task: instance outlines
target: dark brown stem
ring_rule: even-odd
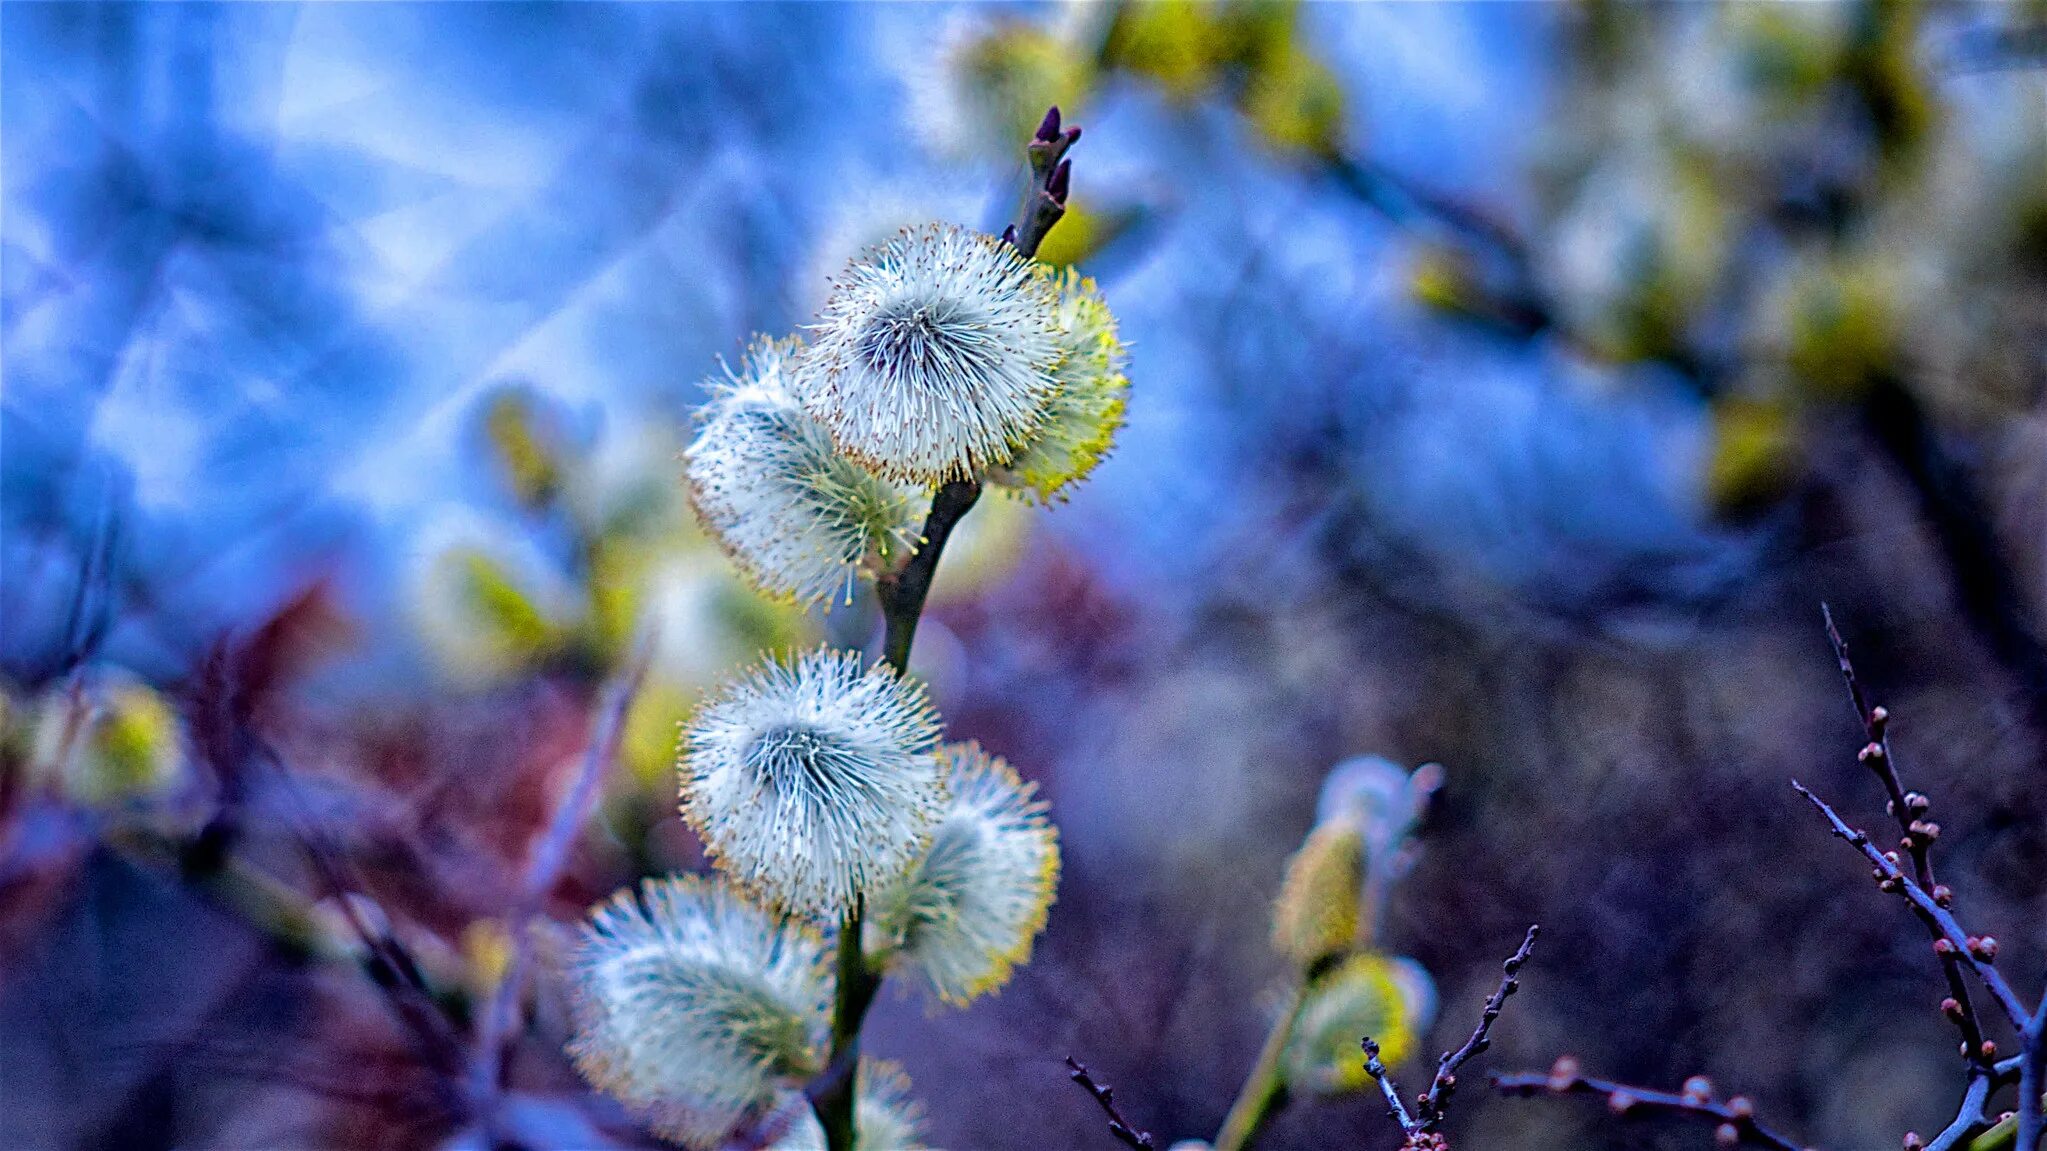
[[[807,1093],[825,1133],[827,1146],[835,1151],[851,1151],[857,1140],[856,1114],[858,1068],[860,1057],[860,1029],[882,982],[881,976],[870,969],[860,944],[864,925],[864,901],[856,896],[853,910],[840,925],[836,954],[836,972],[831,1054],[825,1071],[810,1086]]]
[[[918,548],[901,570],[876,581],[884,620],[883,660],[900,675],[906,675],[915,634],[943,551],[954,528],[980,498],[982,488],[976,480],[955,480],[942,485],[934,496]]]

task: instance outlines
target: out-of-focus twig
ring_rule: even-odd
[[[1266,1120],[1286,1103],[1289,1094],[1281,1063],[1297,1022],[1309,986],[1302,984],[1294,988],[1274,1020],[1258,1056],[1214,1141],[1215,1151],[1241,1151],[1248,1146]],[[1315,979],[1311,973],[1308,984]]]
[[[1113,1088],[1094,1079],[1086,1066],[1069,1055],[1065,1060],[1070,1079],[1087,1091],[1108,1117],[1110,1132],[1117,1140],[1135,1151],[1156,1151],[1154,1140],[1150,1133],[1136,1128],[1126,1120],[1114,1102]]]
[[[530,926],[566,864],[572,847],[618,754],[628,715],[647,674],[652,654],[652,637],[643,637],[625,670],[606,690],[598,709],[587,748],[567,791],[533,850],[521,882],[516,902],[505,923],[509,957],[491,996],[479,1013],[471,1071],[471,1093],[474,1104],[488,1119],[502,1086],[503,1062],[531,962]]]
[[[1690,1078],[1679,1093],[1669,1093],[1581,1075],[1577,1060],[1568,1056],[1559,1059],[1548,1073],[1529,1073],[1495,1076],[1492,1084],[1506,1096],[1603,1096],[1610,1111],[1621,1117],[1662,1113],[1702,1118],[1716,1122],[1716,1137],[1723,1145],[1768,1147],[1781,1151],[1812,1151],[1765,1126],[1755,1116],[1752,1103],[1743,1096],[1718,1099],[1709,1080],[1699,1075]]]

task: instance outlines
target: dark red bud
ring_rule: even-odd
[[[1071,160],[1062,160],[1052,174],[1047,184],[1047,192],[1054,201],[1063,205],[1069,193],[1071,178]]]
[[[1048,110],[1042,120],[1035,137],[1038,141],[1051,142],[1059,138],[1061,131],[1061,115],[1059,107],[1053,104]]]

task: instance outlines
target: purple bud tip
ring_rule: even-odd
[[[1017,242],[1017,233],[1015,224],[1007,225],[1001,237],[1003,242],[1015,246]]]
[[[1059,107],[1054,105],[1049,108],[1037,130],[1036,139],[1045,142],[1050,142],[1060,138],[1061,118]]]
[[[1052,174],[1047,184],[1047,192],[1056,203],[1065,204],[1070,187],[1071,160],[1062,160]]]
[[[1078,126],[1069,127],[1065,132],[1065,142],[1069,147],[1078,140],[1082,133],[1082,129]]]

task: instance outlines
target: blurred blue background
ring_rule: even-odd
[[[0,932],[11,1146],[439,1146],[466,1130],[420,1087],[359,1099],[329,1081],[376,1050],[393,1082],[432,1081],[345,966],[210,942],[249,935],[191,858],[194,843],[336,907],[300,840],[322,839],[445,985],[489,985],[492,917],[587,735],[600,686],[653,645],[618,776],[549,906],[559,920],[630,877],[703,863],[673,811],[668,739],[699,691],[762,645],[874,641],[871,604],[810,617],[754,599],[691,524],[676,479],[702,383],[754,333],[800,329],[848,258],[903,225],[942,218],[999,231],[1021,188],[1020,142],[1051,101],[1081,125],[1071,214],[1044,255],[1096,276],[1132,348],[1130,417],[1114,456],[1069,503],[1042,512],[988,500],[953,553],[917,655],[957,736],[979,737],[1044,785],[1066,837],[1069,869],[1040,959],[1002,999],[952,1019],[885,1002],[875,1047],[907,1063],[945,1147],[1100,1145],[1095,1120],[1056,1065],[1080,1053],[1162,1134],[1207,1137],[1255,1051],[1273,978],[1264,911],[1329,763],[1363,751],[1445,763],[1449,782],[1390,930],[1461,1005],[1534,918],[1553,929],[1496,1062],[1540,1066],[1566,1048],[1619,1075],[1731,1077],[1812,1138],[1868,1144],[1935,1123],[1956,1082],[1923,946],[1785,795],[1791,773],[1872,804],[1816,616],[1828,599],[1899,714],[1982,920],[2008,924],[2015,970],[2038,970],[2047,796],[2047,135],[2037,7],[1161,3],[1116,5],[8,5],[0,9],[0,372],[0,661],[8,689]],[[636,1138],[565,1070],[545,988],[512,1078],[554,1107],[531,1143]],[[1470,1095],[1465,1130],[1488,1147],[1647,1146],[1566,1107]],[[1272,1146],[1395,1145],[1375,1106],[1355,1097],[1290,1110]]]

